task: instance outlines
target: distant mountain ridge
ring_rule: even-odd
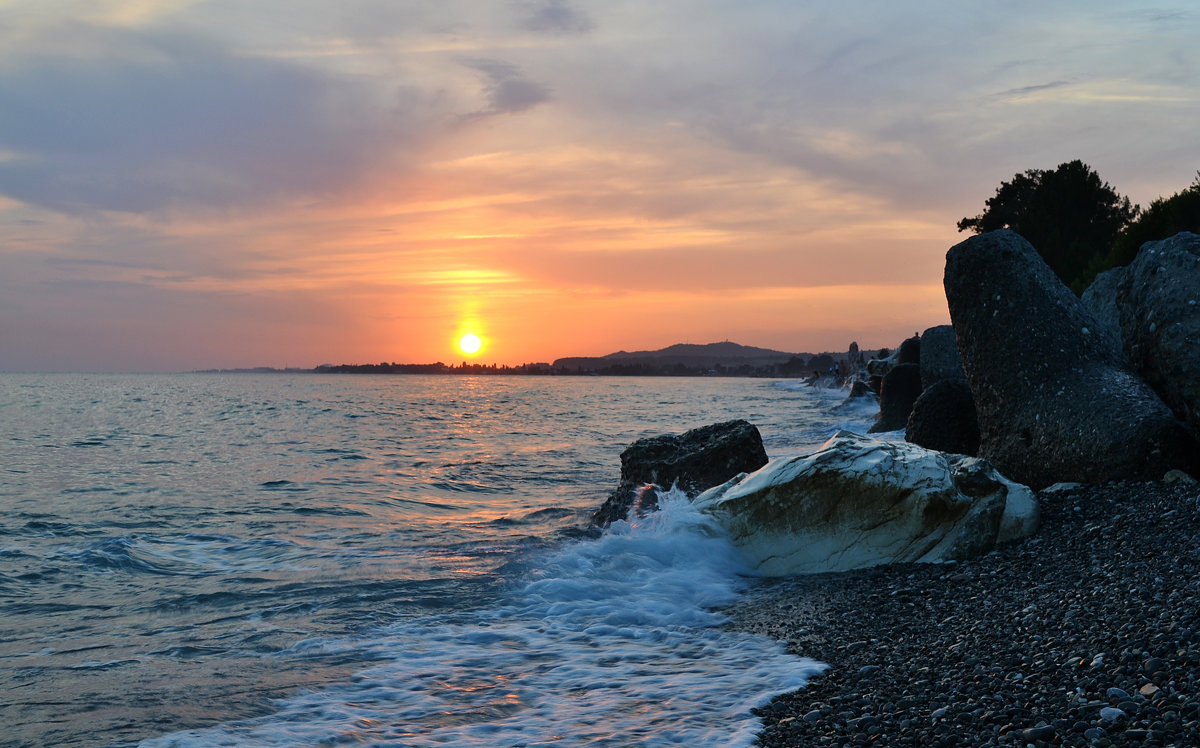
[[[620,351],[599,357],[568,357],[554,360],[553,369],[572,371],[590,371],[606,369],[623,365],[635,365],[655,367],[683,366],[691,369],[706,368],[752,366],[770,366],[787,362],[799,354],[743,345],[727,341],[707,344],[675,344],[659,350],[630,352]]]

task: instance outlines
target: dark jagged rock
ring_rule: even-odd
[[[877,356],[866,363],[866,367],[868,374],[882,378],[895,367],[904,363],[919,364],[921,355],[920,350],[920,339],[918,335],[904,340],[898,348],[890,353],[886,349],[882,349]]]
[[[966,380],[952,325],[942,325],[927,329],[921,336],[919,362],[921,369],[922,389],[927,389],[942,380],[949,379]]]
[[[974,456],[978,453],[980,442],[979,426],[971,392],[965,377],[960,379],[943,379],[924,390],[914,405],[907,424],[905,436],[906,441],[932,450]]]
[[[863,356],[856,341],[850,343],[847,356],[847,362],[852,369],[863,362]]]
[[[1146,243],[1129,266],[1117,289],[1121,331],[1128,360],[1174,411],[1200,431],[1200,235],[1184,232],[1165,240]]]
[[[874,397],[874,394],[870,388],[868,382],[861,379],[856,379],[851,382],[849,393],[841,405],[848,405],[858,401],[863,398]]]
[[[642,490],[648,484],[669,488],[674,484],[688,493],[696,493],[721,484],[741,473],[756,471],[768,462],[758,428],[744,420],[734,420],[691,430],[681,435],[670,434],[636,440],[621,453],[621,479],[618,487],[593,516],[593,523],[604,526],[627,517],[636,504],[641,513],[657,507],[657,497],[654,492]]]
[[[870,374],[866,380],[868,389],[875,395],[878,396],[882,387],[882,376],[874,374]]]
[[[885,375],[898,363],[898,351],[889,355],[870,359],[865,366],[870,376],[881,379]]]
[[[1093,316],[1098,324],[1098,330],[1113,337],[1116,347],[1121,347],[1120,313],[1117,304],[1117,289],[1126,272],[1126,267],[1117,267],[1099,274],[1085,291],[1080,299],[1082,304]]]
[[[878,433],[897,430],[905,428],[914,404],[921,393],[920,367],[918,363],[901,363],[892,368],[882,379],[880,393],[880,413],[875,424],[869,429],[869,433]]]
[[[1123,367],[1123,356],[1110,336],[1097,333],[1097,321],[1056,276],[1028,242],[1012,231],[996,231],[973,237],[948,250],[944,284],[958,346],[976,406],[981,434],[980,453],[1011,479],[1039,488],[1061,481],[1099,483],[1122,479],[1156,479],[1172,468],[1196,472],[1200,448],[1190,430],[1177,420],[1149,386]]]

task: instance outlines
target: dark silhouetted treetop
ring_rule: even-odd
[[[1108,256],[1108,266],[1113,267],[1130,264],[1144,243],[1168,238],[1182,231],[1200,232],[1200,171],[1189,187],[1168,198],[1159,198],[1153,201],[1146,210],[1117,237]]]
[[[1077,283],[1094,260],[1105,257],[1119,233],[1136,218],[1139,209],[1100,178],[1096,172],[1080,160],[1060,164],[1055,170],[1032,169],[1015,175],[1011,182],[1002,182],[993,197],[986,200],[984,212],[972,218],[964,218],[956,224],[960,231],[970,230],[980,233],[1007,228],[1017,232],[1031,243],[1060,279],[1078,293],[1082,290]]]

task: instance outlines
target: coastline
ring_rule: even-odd
[[[1043,523],[1037,534],[970,561],[947,565],[906,564],[842,573],[760,581],[727,611],[730,627],[783,640],[790,651],[831,665],[801,690],[778,697],[757,712],[763,722],[762,746],[1041,746],[1200,745],[1200,484],[1185,482],[1108,483],[1039,493]]]

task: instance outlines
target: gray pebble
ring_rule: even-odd
[[[1200,746],[1200,584],[1200,551],[1195,551],[1200,519],[1200,487],[1158,483],[1116,483],[1075,489],[1067,496],[1041,493],[1042,527],[1032,540],[1000,546],[981,558],[958,563],[951,575],[936,565],[913,564],[785,580],[762,581],[728,611],[732,627],[777,636],[795,653],[828,663],[832,668],[797,692],[783,695],[756,712],[764,722],[760,740],[765,748],[808,746],[1101,746],[1114,745]]]

